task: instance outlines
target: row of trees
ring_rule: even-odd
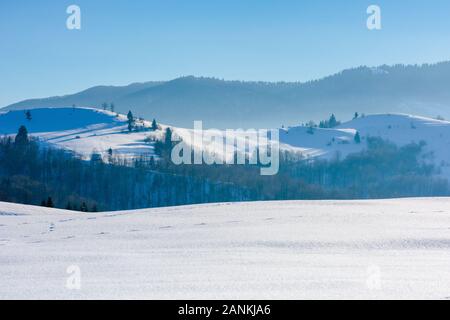
[[[127,113],[127,117],[128,131],[130,132],[136,129],[136,119],[131,110]],[[106,111],[107,110],[112,111],[110,112],[115,112],[115,106],[113,102],[109,104],[105,102],[101,104],[101,108]],[[159,128],[155,119],[153,119],[151,126],[151,130],[155,131]]]
[[[151,158],[143,157],[130,161],[112,156],[111,163],[105,163],[99,159],[95,161],[85,161],[66,151],[45,147],[33,139],[29,139],[25,127],[21,127],[15,138],[5,137],[0,139],[0,201],[4,201],[38,205],[43,204],[41,199],[46,199],[45,206],[49,206],[48,198],[53,207],[84,211],[129,209],[213,202],[250,200],[249,192],[244,188],[228,183],[223,183],[203,177],[177,175],[172,172],[160,170],[163,165]]]
[[[28,137],[26,127],[21,127],[15,138],[5,137],[0,139],[0,201],[40,205],[45,198],[45,206],[84,211],[115,210],[214,202],[264,200],[387,198],[407,196],[437,196],[450,195],[448,181],[436,177],[437,169],[421,159],[423,144],[412,144],[400,147],[376,138],[366,138],[367,150],[340,159],[338,153],[333,160],[312,160],[290,153],[281,153],[279,174],[275,176],[261,176],[258,165],[185,165],[177,166],[170,161],[170,150],[172,146],[170,127],[166,130],[164,139],[157,144],[158,159],[143,156],[130,161],[112,156],[105,164],[101,159],[94,161],[85,161],[68,152],[45,147]]]
[[[319,126],[321,128],[333,128],[341,124],[341,122],[337,120],[334,114],[332,114],[329,119],[330,120],[326,120],[320,121]]]
[[[130,132],[136,129],[136,119],[131,111],[132,110],[130,110],[127,115],[127,117],[128,131]],[[151,125],[150,129],[153,131],[159,130],[158,129],[159,127],[155,119],[153,119]],[[142,121],[143,123],[143,120]],[[144,128],[144,125],[143,126]]]
[[[313,135],[315,130],[315,128],[319,127],[320,128],[334,128],[340,125],[342,123],[341,122],[337,120],[334,114],[332,114],[328,120],[326,120],[320,121],[319,126],[318,126],[313,122],[315,121],[310,121],[307,125],[307,133]],[[356,132],[354,138],[354,142],[358,144],[362,143],[361,142],[361,137],[359,132]],[[356,112],[353,119],[357,119],[360,115]]]
[[[102,109],[106,111],[107,110],[112,111],[110,112],[115,112],[115,107],[114,103],[107,104],[109,103],[103,102],[101,108],[102,106]]]
[[[168,156],[171,147],[170,142],[160,143],[157,150],[162,158],[156,164],[158,170],[191,176],[203,176],[211,179],[238,185],[251,191],[253,200],[325,199],[333,198],[344,199],[371,198],[385,198],[409,196],[439,196],[450,195],[450,188],[447,180],[439,177],[439,169],[434,166],[432,158],[424,158],[422,153],[425,143],[412,143],[403,147],[399,147],[392,143],[376,137],[366,137],[367,147],[364,151],[352,154],[342,159],[338,153],[330,160],[309,159],[297,154],[286,152],[280,153],[280,170],[278,175],[269,177],[260,175],[259,167],[255,165],[238,166],[232,165],[228,166],[220,165],[213,166],[203,165],[185,165],[177,166],[172,164]],[[361,138],[358,131],[355,135],[355,143],[361,143]]]

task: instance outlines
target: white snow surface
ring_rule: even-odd
[[[212,204],[103,213],[83,213],[0,202],[0,299],[132,299],[136,298],[149,299],[450,299],[450,198],[418,199],[354,201],[309,201]],[[71,290],[66,287],[68,266],[78,266],[81,272],[80,290]]]

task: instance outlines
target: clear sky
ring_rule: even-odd
[[[117,85],[153,80],[167,80],[186,75],[207,76],[227,79],[283,81],[303,81],[322,77],[350,67],[365,65],[373,66],[383,64],[436,62],[450,59],[450,0],[371,0],[132,0],[0,0],[0,107],[22,99],[72,93],[98,84]],[[366,27],[366,8],[372,4],[380,5],[382,12],[382,31],[369,31]],[[66,25],[66,7],[76,3],[81,9],[81,30],[67,30]]]

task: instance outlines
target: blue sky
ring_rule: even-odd
[[[303,81],[319,78],[347,68],[362,65],[374,66],[383,64],[436,62],[450,59],[450,0],[391,0],[387,1],[343,0],[151,0],[142,1],[110,0],[53,0],[1,0],[0,5],[0,107],[22,99],[71,93],[99,84],[118,85],[151,80],[167,80],[186,75],[209,76],[226,79],[283,81]],[[382,31],[369,31],[366,27],[366,8],[373,3],[382,8]],[[66,29],[66,8],[73,3],[81,7],[82,29],[73,31]]]

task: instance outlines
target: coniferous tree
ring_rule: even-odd
[[[51,197],[48,197],[46,204],[47,207],[52,208],[54,207],[54,205],[53,201]]]
[[[357,131],[354,137],[354,139],[355,143],[360,144],[361,142],[361,140],[360,133]]]
[[[127,115],[128,123],[128,128],[129,132],[131,132],[133,128],[135,120],[134,121],[134,117],[131,111],[132,110],[130,110]]]
[[[330,117],[329,122],[329,128],[333,128],[337,126],[338,123],[334,114],[333,113]]]
[[[165,135],[164,144],[167,149],[170,149],[172,146],[172,131],[170,127],[167,127],[166,130]]]
[[[32,120],[32,116],[30,111],[28,109],[25,114],[27,120],[30,121]]]
[[[15,144],[21,146],[27,145],[29,141],[28,136],[28,132],[25,126],[24,127],[23,125],[19,128],[18,133],[15,138]]]
[[[155,161],[154,156],[151,156],[149,161],[149,165],[151,169],[154,169],[155,167]]]
[[[155,119],[153,119],[151,127],[153,131],[156,131],[158,128],[157,123]]]
[[[80,211],[84,212],[88,212],[88,208],[86,203],[84,202],[83,201],[80,207]]]

